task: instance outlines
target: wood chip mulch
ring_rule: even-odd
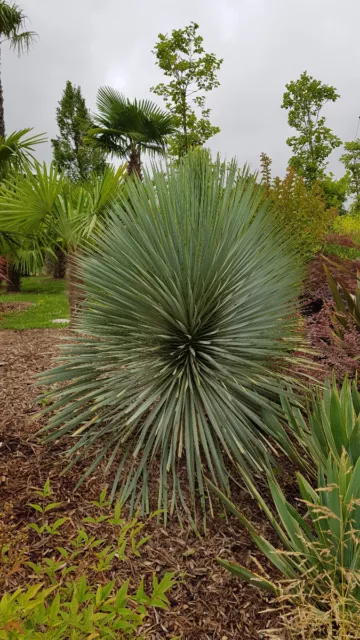
[[[331,265],[319,254],[310,264],[307,279],[304,286],[303,305],[305,328],[309,344],[318,353],[312,358],[320,368],[314,374],[318,379],[323,380],[327,377],[331,377],[334,372],[339,383],[343,380],[346,374],[353,378],[359,368],[360,340],[360,334],[354,326],[345,331],[343,339],[339,338],[334,331],[333,316],[333,303],[324,268],[325,263],[335,279],[340,278],[348,288],[351,293],[355,293],[356,281],[356,274],[360,267],[360,262],[356,260],[346,260],[331,256]],[[349,272],[344,274],[343,268]],[[342,268],[337,268],[337,263]]]
[[[169,593],[170,607],[168,612],[155,611],[147,626],[148,636],[151,640],[176,637],[186,640],[258,640],[263,637],[261,630],[275,625],[275,614],[263,611],[269,609],[269,601],[266,595],[233,578],[217,564],[216,557],[235,559],[256,570],[255,566],[250,564],[252,555],[258,555],[249,538],[236,519],[225,515],[222,507],[215,504],[215,516],[208,519],[207,536],[196,536],[189,525],[182,523],[175,517],[165,527],[154,520],[145,521],[145,533],[152,536],[143,549],[140,557],[131,557],[120,563],[115,576],[110,574],[109,579],[122,580],[130,576],[135,587],[142,575],[149,576],[154,572],[160,577],[167,571],[176,571],[183,576],[181,582]],[[19,527],[33,517],[28,503],[33,501],[35,487],[41,488],[50,475],[55,500],[63,503],[61,515],[70,515],[72,521],[89,513],[91,500],[98,499],[106,479],[100,470],[75,493],[74,488],[81,471],[75,467],[65,476],[60,477],[60,472],[65,466],[64,454],[68,443],[61,442],[44,445],[36,435],[44,420],[35,417],[40,407],[35,402],[39,391],[34,384],[34,375],[48,368],[61,340],[70,334],[67,330],[45,329],[44,330],[0,331],[0,506],[12,501],[16,521]],[[268,527],[258,509],[246,493],[238,489],[234,501],[253,522],[261,533]],[[57,546],[62,542],[58,537],[53,545]]]

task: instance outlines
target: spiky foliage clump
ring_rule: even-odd
[[[262,192],[248,173],[240,174],[234,162],[227,167],[219,160],[213,164],[205,152],[197,151],[189,155],[177,166],[161,167],[146,175],[143,185],[138,179],[129,183],[126,197],[117,206],[111,223],[83,264],[87,305],[78,324],[79,338],[62,348],[60,359],[63,363],[41,377],[42,384],[63,384],[48,393],[51,402],[45,411],[59,410],[51,416],[48,426],[54,439],[70,433],[77,438],[71,452],[80,454],[94,443],[99,451],[88,473],[109,453],[108,467],[117,463],[113,494],[121,482],[123,500],[136,495],[145,510],[149,507],[148,476],[155,459],[159,462],[158,507],[174,507],[178,496],[184,498],[180,477],[183,469],[193,500],[197,489],[205,508],[204,469],[225,492],[229,492],[229,471],[233,463],[243,470],[251,468],[262,470],[268,463],[269,435],[280,438],[284,435],[279,427],[275,435],[263,418],[263,412],[278,411],[278,382],[285,375],[279,372],[296,345],[294,303],[299,277],[283,237],[274,229]]]
[[[339,464],[344,450],[354,466],[360,456],[360,396],[357,375],[352,382],[346,376],[340,389],[337,386],[334,374],[331,382],[327,378],[324,388],[317,388],[313,394],[305,412],[301,411],[299,407],[292,407],[287,398],[283,396],[282,401],[285,415],[291,430],[310,462],[309,471],[316,474],[319,469],[325,470],[330,454]]]
[[[267,577],[265,568],[258,561],[256,572],[234,562],[219,558],[220,564],[235,575],[256,587],[263,589],[281,598],[282,603],[306,607],[310,616],[311,609],[318,613],[317,620],[312,617],[311,626],[318,626],[321,614],[323,626],[317,638],[324,637],[324,627],[336,629],[340,621],[342,629],[352,630],[354,621],[360,622],[360,508],[360,457],[354,466],[344,450],[339,462],[329,455],[325,469],[319,471],[318,487],[314,489],[301,474],[297,474],[298,485],[302,501],[307,510],[295,508],[286,498],[278,483],[269,476],[269,486],[277,513],[273,512],[254,486],[249,485],[253,495],[271,523],[281,543],[281,547],[277,548],[257,532],[255,528],[231,502],[212,485],[213,489],[249,532],[257,547],[283,576],[283,581],[276,583]],[[327,636],[346,640],[355,637],[346,632]],[[293,635],[300,638],[311,637],[310,628],[307,635]]]

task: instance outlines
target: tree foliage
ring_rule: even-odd
[[[80,88],[67,81],[62,97],[56,110],[56,118],[60,134],[52,141],[54,159],[60,169],[73,181],[86,181],[92,173],[99,175],[103,172],[106,166],[106,153],[90,144],[87,138],[88,131],[93,125],[92,121]]]
[[[220,85],[216,74],[224,60],[218,58],[212,53],[206,53],[203,44],[203,39],[198,33],[199,25],[192,22],[183,29],[172,30],[171,36],[159,34],[157,43],[154,48],[157,64],[169,81],[168,83],[161,83],[151,88],[153,92],[164,98],[166,105],[173,114],[178,131],[172,136],[170,144],[170,151],[174,156],[181,157],[191,148],[202,145],[211,137],[220,131],[219,127],[211,125],[210,118],[210,109],[206,107],[205,94]]]
[[[141,177],[141,156],[144,152],[152,155],[165,153],[167,138],[175,131],[171,114],[161,109],[150,100],[136,100],[132,102],[119,92],[111,87],[103,87],[98,90],[97,103],[98,113],[94,118],[95,126],[90,132],[94,144],[114,156],[128,159],[128,174],[135,173]]]
[[[348,194],[354,197],[351,207],[351,211],[355,213],[360,213],[360,140],[358,137],[356,140],[344,143],[345,153],[340,157],[340,161],[344,164],[349,176]]]
[[[320,182],[324,195],[326,206],[329,209],[337,209],[340,215],[342,215],[346,213],[345,205],[347,198],[349,186],[349,174],[348,172],[338,179],[335,178],[333,173],[331,173],[324,175]]]
[[[321,114],[321,110],[327,102],[335,102],[339,96],[334,87],[324,84],[320,81],[316,80],[305,71],[297,81],[292,81],[286,85],[286,89],[281,107],[288,111],[288,124],[297,131],[298,135],[292,136],[287,139],[287,144],[291,147],[293,154],[289,161],[299,175],[303,176],[306,182],[310,184],[323,176],[327,163],[327,159],[333,149],[341,146],[341,141],[326,125],[326,119]]]

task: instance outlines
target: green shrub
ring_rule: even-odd
[[[332,243],[326,243],[324,246],[322,251],[324,255],[336,256],[342,259],[353,260],[360,260],[360,248],[355,246],[354,247],[344,246],[339,245]]]
[[[278,228],[283,230],[288,236],[300,257],[307,259],[320,250],[324,243],[324,237],[338,212],[337,208],[328,206],[323,186],[320,182],[315,182],[311,187],[307,186],[303,178],[297,174],[293,166],[288,169],[284,179],[277,177],[271,179],[271,159],[265,154],[261,154],[261,167],[262,181],[267,195],[275,206],[273,212]]]
[[[53,440],[70,433],[76,438],[71,454],[79,453],[95,443],[99,452],[88,473],[108,454],[108,468],[115,463],[117,467],[112,496],[121,482],[122,501],[132,496],[145,510],[149,509],[148,476],[157,455],[159,480],[158,507],[174,509],[178,497],[184,501],[178,470],[186,460],[186,481],[194,500],[197,489],[205,510],[204,465],[214,480],[227,493],[229,489],[228,470],[234,462],[241,471],[250,467],[261,470],[269,464],[268,444],[270,432],[262,416],[263,409],[278,413],[278,385],[290,361],[289,357],[299,341],[294,303],[299,277],[284,234],[273,226],[268,203],[263,201],[263,193],[248,174],[240,175],[235,164],[212,163],[207,154],[198,151],[188,155],[180,164],[145,176],[144,183],[134,179],[128,188],[128,199],[117,206],[111,225],[98,241],[98,247],[83,263],[87,306],[78,323],[78,338],[62,347],[59,366],[41,376],[41,383],[53,385],[46,397],[52,401],[44,412],[55,411],[48,424]]]
[[[142,625],[149,609],[153,607],[166,609],[169,605],[165,593],[174,585],[173,574],[167,574],[160,583],[154,575],[150,596],[145,593],[143,580],[135,593],[129,593],[129,579],[119,589],[115,589],[115,580],[97,588],[88,584],[85,575],[78,582],[69,582],[61,588],[54,586],[45,589],[41,583],[29,586],[24,589],[18,588],[14,593],[5,593],[0,600],[0,639],[24,638],[24,640],[39,638],[54,640],[101,638],[109,639],[114,638],[139,638],[138,631]]]
[[[354,239],[355,242],[360,242],[360,216],[347,214],[348,215],[339,216],[334,220],[333,225],[333,230],[337,233],[347,235]]]
[[[288,501],[274,477],[269,474],[268,481],[275,509],[270,508],[254,484],[248,479],[249,489],[274,528],[281,545],[275,546],[257,532],[255,528],[222,493],[213,488],[230,510],[246,528],[257,546],[282,576],[277,582],[267,576],[264,567],[257,562],[257,570],[220,558],[220,563],[235,575],[273,594],[283,611],[282,624],[293,638],[315,638],[326,637],[343,640],[358,637],[352,634],[360,622],[360,395],[356,379],[350,383],[346,377],[340,390],[334,377],[331,384],[327,379],[324,389],[318,389],[304,412],[299,406],[293,407],[286,397],[282,398],[283,409],[289,426],[298,442],[305,467],[317,482],[315,490],[302,474],[297,474],[298,487],[301,498],[298,508]]]

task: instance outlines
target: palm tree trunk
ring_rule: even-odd
[[[15,292],[20,292],[21,278],[21,271],[17,269],[14,265],[11,260],[7,260],[7,291],[8,293]]]
[[[56,256],[53,268],[53,277],[56,279],[61,279],[65,278],[67,266],[67,256],[65,252],[59,247],[55,247],[55,254]]]
[[[1,45],[0,48],[0,136],[5,137],[5,127],[4,110],[4,106],[3,89],[1,77]]]
[[[142,178],[140,153],[136,147],[136,145],[134,145],[131,150],[129,160],[127,167],[127,169],[128,175],[137,174],[141,181]]]
[[[85,298],[83,290],[83,284],[84,282],[83,277],[79,263],[79,258],[76,254],[68,255],[67,261],[68,267],[67,273],[68,279],[68,293],[70,313],[70,327],[73,327],[78,313],[80,311]]]

